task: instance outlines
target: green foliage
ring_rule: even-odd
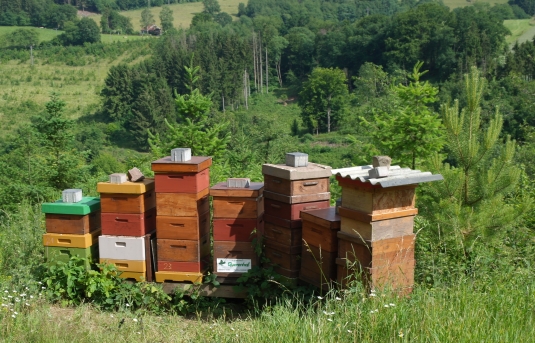
[[[159,16],[160,18],[161,26],[164,32],[169,30],[173,28],[173,20],[174,22],[173,15],[173,11],[167,6],[163,6]]]
[[[37,46],[39,42],[39,36],[37,30],[33,29],[25,29],[21,28],[14,31],[7,37],[6,42],[8,46],[15,47],[23,48],[25,49],[31,46]]]
[[[66,22],[64,32],[56,38],[63,45],[83,45],[86,43],[97,43],[101,41],[100,30],[98,26],[94,20],[86,17],[85,17],[75,23],[71,22]]]
[[[430,160],[430,167],[444,176],[444,181],[432,183],[425,188],[431,198],[426,203],[424,213],[429,213],[429,218],[446,237],[455,237],[456,242],[457,255],[472,261],[479,255],[473,248],[479,238],[485,242],[484,250],[492,246],[499,247],[504,244],[503,231],[522,225],[522,217],[532,209],[532,201],[530,195],[523,192],[514,192],[522,171],[514,162],[516,144],[508,136],[503,142],[500,136],[503,122],[503,118],[497,110],[494,116],[483,126],[480,105],[486,81],[481,77],[477,68],[472,68],[470,74],[465,75],[465,91],[467,103],[461,110],[457,99],[452,105],[444,104],[440,107],[446,132],[447,163],[441,163],[446,156],[437,155]]]
[[[131,22],[130,18],[123,16],[116,11],[109,8],[106,8],[102,13],[100,25],[102,32],[107,34],[116,33],[133,34],[134,32]]]
[[[400,84],[392,89],[397,98],[398,104],[391,112],[378,112],[371,122],[363,118],[363,123],[368,129],[380,154],[386,154],[405,166],[409,165],[415,170],[416,162],[427,158],[434,153],[440,151],[443,144],[443,128],[437,115],[429,109],[429,105],[437,100],[438,89],[427,82],[420,82],[420,77],[426,73],[419,71],[423,63],[419,62],[414,66],[413,73],[408,77],[412,80],[407,86]]]
[[[193,66],[193,55],[189,66],[184,67],[187,74],[187,80],[185,84],[191,93],[182,95],[176,93],[176,103],[179,122],[174,125],[165,120],[168,130],[161,135],[159,134],[154,135],[149,132],[149,144],[153,153],[157,156],[166,156],[171,149],[178,147],[191,147],[193,155],[210,156],[217,158],[221,157],[230,139],[230,134],[225,132],[229,122],[210,123],[209,112],[212,106],[212,102],[209,96],[205,96],[201,94],[199,89],[194,87],[198,80],[199,66]]]
[[[220,12],[221,10],[219,3],[217,0],[202,0],[202,1],[204,8],[204,12],[209,14],[213,16]]]
[[[302,114],[303,122],[307,123],[310,130],[319,133],[320,129],[331,133],[331,125],[336,126],[337,121],[344,115],[348,102],[349,93],[346,84],[346,77],[342,70],[330,68],[315,68],[312,72],[307,81],[303,84],[303,88],[299,95],[299,104],[302,110]]]
[[[141,13],[141,20],[140,22],[143,30],[144,30],[149,26],[154,24],[155,22],[154,16],[153,15],[149,8],[145,8]]]

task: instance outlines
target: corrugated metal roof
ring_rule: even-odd
[[[366,166],[361,166],[337,169],[332,169],[332,174],[341,176],[343,178],[349,178],[352,180],[359,180],[364,183],[369,183],[373,185],[379,185],[384,188],[429,182],[443,180],[443,176],[439,174],[434,175],[430,172],[423,172],[419,170],[413,170],[409,168],[402,168],[398,166],[390,166],[389,175],[383,178],[370,178],[368,171],[373,168],[372,165],[364,165]]]

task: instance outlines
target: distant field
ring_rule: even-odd
[[[202,12],[203,8],[202,2],[196,2],[194,3],[172,4],[168,6],[173,10],[174,23],[175,28],[188,28],[194,15],[194,14]],[[238,6],[240,2],[247,3],[247,0],[218,0],[222,11],[228,13],[231,15],[236,16],[238,11]],[[140,30],[141,27],[140,22],[142,9],[136,9],[138,10],[124,11],[121,14],[130,18],[133,26],[134,30]],[[156,25],[160,25],[159,15],[161,11],[162,7],[152,7],[151,11],[156,21]],[[101,15],[91,15],[89,17],[95,20],[100,25],[100,21]]]
[[[489,3],[491,6],[497,4],[503,4],[509,2],[506,0],[482,0],[476,1],[456,0],[444,0],[443,3],[451,9],[468,6],[472,5],[477,2],[482,2]]]
[[[535,22],[531,19],[519,19],[515,20],[504,20],[504,26],[508,28],[512,33],[512,35],[506,37],[507,44],[514,44],[514,42],[518,40],[520,42],[531,39],[535,33]]]
[[[22,28],[32,28],[36,30],[39,34],[39,38],[40,42],[49,41],[64,32],[60,30],[46,29],[42,29],[30,27],[10,26],[0,26],[0,38],[4,35],[9,34],[17,29]],[[123,41],[135,39],[149,39],[148,35],[144,37],[140,36],[113,35],[105,35],[101,35],[101,39],[103,43],[111,43],[117,41]]]
[[[60,31],[52,29],[42,29],[31,27],[8,26],[0,26],[0,36],[1,36],[12,33],[14,31],[20,28],[32,28],[36,30],[39,34],[39,39],[42,43],[42,41],[47,41],[51,40],[63,32],[61,31]]]

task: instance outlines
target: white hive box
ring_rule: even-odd
[[[132,260],[137,261],[146,260],[145,251],[145,237],[116,236],[104,235],[99,237],[99,255],[100,259]]]

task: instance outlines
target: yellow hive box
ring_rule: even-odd
[[[146,281],[146,274],[147,273],[125,271],[127,272],[122,272],[119,276],[120,278],[129,279],[134,279],[139,282],[143,282]]]
[[[170,281],[181,282],[188,281],[194,283],[202,283],[203,279],[203,273],[191,272],[165,272],[159,271],[155,273],[156,282],[161,282]]]
[[[99,263],[105,263],[114,264],[119,271],[128,272],[133,272],[146,273],[146,261],[124,260],[101,258]]]
[[[112,184],[108,182],[101,182],[97,183],[97,192],[102,193],[108,193],[131,194],[141,194],[145,193],[154,189],[155,185],[153,178],[145,178],[144,180],[137,182],[127,182],[119,184]]]
[[[98,243],[98,237],[101,233],[101,228],[90,233],[82,235],[71,234],[67,234],[47,233],[43,235],[43,245],[46,246],[58,247],[79,248],[87,248],[93,245]]]

